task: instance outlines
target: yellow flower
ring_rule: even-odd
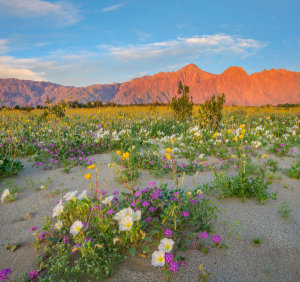
[[[231,133],[231,129],[228,129],[227,133],[230,134]]]
[[[244,136],[241,134],[240,136],[239,134],[239,139],[243,139]]]
[[[130,158],[129,157],[129,152],[125,152],[127,153],[123,153],[122,156],[123,160],[126,159]]]
[[[167,153],[170,153],[171,152],[171,148],[166,148]]]
[[[91,165],[86,167],[89,169],[92,170],[95,168],[95,164]]]
[[[86,173],[84,177],[88,180],[91,180],[91,174],[89,172],[87,175]]]
[[[246,130],[244,129],[240,131],[242,132],[240,133],[245,134]]]
[[[245,127],[245,124],[241,124],[240,127],[242,129],[246,128]]]
[[[238,138],[236,137],[234,137],[234,141],[238,141]]]
[[[121,151],[117,151],[115,152],[119,155],[121,155]]]
[[[262,158],[266,158],[267,156],[268,155],[264,154],[263,153]]]
[[[267,119],[270,120],[270,116],[269,115]]]
[[[170,160],[171,158],[171,157],[170,153],[167,153],[165,154],[166,158]]]
[[[217,132],[215,132],[212,137],[212,138],[216,138],[217,136]]]
[[[170,142],[173,143],[174,143],[174,139],[171,139]]]

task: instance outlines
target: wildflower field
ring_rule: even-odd
[[[169,106],[145,106],[105,107],[85,109],[69,109],[62,103],[60,110],[33,109],[29,111],[11,110],[3,108],[0,112],[0,193],[1,197],[0,214],[0,280],[23,281],[98,281],[104,279],[115,281],[296,281],[300,279],[300,107],[224,107],[217,123],[197,106],[193,107],[191,120],[179,121]]]

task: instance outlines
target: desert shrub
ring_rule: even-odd
[[[20,161],[14,160],[9,157],[0,154],[0,178],[3,177],[14,174],[16,174],[21,170],[23,169],[23,165]]]
[[[176,180],[176,188],[168,189],[167,185],[159,186],[154,182],[150,182],[146,188],[140,189],[125,187],[125,192],[116,191],[110,196],[105,196],[106,192],[99,189],[98,167],[92,166],[88,169],[96,172],[94,176],[96,183],[92,179],[92,172],[84,176],[90,183],[92,197],[87,197],[87,190],[77,197],[77,191],[70,191],[57,204],[52,211],[52,219],[46,217],[43,230],[39,230],[35,225],[31,230],[35,236],[34,247],[39,250],[46,243],[45,256],[39,263],[45,271],[40,276],[40,281],[80,281],[92,279],[100,280],[110,277],[113,273],[116,265],[129,255],[140,255],[145,256],[158,246],[159,251],[154,251],[152,255],[152,266],[164,266],[165,271],[168,276],[170,271],[185,264],[185,258],[176,254],[181,250],[186,250],[196,244],[199,249],[207,251],[209,247],[225,247],[218,235],[209,236],[208,232],[212,231],[212,224],[216,218],[217,209],[214,203],[202,196],[201,190],[184,191]]]
[[[225,97],[224,92],[221,96],[217,96],[217,97],[214,95],[208,100],[203,104],[200,107],[199,112],[198,110],[199,118],[199,122],[202,127],[209,127],[215,130],[218,126],[222,118],[222,112],[223,106],[225,102]]]
[[[46,119],[49,117],[53,116],[57,118],[61,118],[65,117],[65,115],[67,104],[63,101],[53,106],[50,100],[47,100],[48,107],[43,110],[41,117],[41,119]]]
[[[189,86],[185,85],[184,86],[180,80],[179,82],[178,90],[177,94],[181,97],[177,97],[177,95],[176,95],[172,98],[171,107],[174,112],[176,117],[179,121],[184,122],[191,119],[193,110],[193,104],[192,99],[189,95]]]
[[[276,199],[276,194],[268,192],[268,188],[271,183],[269,182],[265,182],[262,178],[258,176],[254,178],[249,176],[246,173],[241,175],[231,177],[222,175],[217,175],[216,179],[208,184],[204,184],[202,188],[203,191],[212,192],[216,192],[223,198],[236,196],[240,198],[244,201],[247,198],[256,197],[259,203],[263,203],[267,200],[271,198],[272,199]]]
[[[291,165],[291,167],[285,170],[286,174],[291,178],[293,178],[300,179],[300,161],[299,161],[295,164]]]
[[[285,202],[281,204],[278,208],[278,212],[285,220],[289,220],[289,221],[293,222],[293,218],[292,213],[293,209],[290,207],[289,203],[285,201]]]

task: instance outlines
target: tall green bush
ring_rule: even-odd
[[[184,122],[191,119],[192,116],[193,106],[192,98],[189,95],[189,86],[185,85],[184,86],[180,80],[179,83],[177,94],[172,98],[171,107],[175,114],[175,116],[179,121]]]

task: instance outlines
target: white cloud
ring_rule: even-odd
[[[0,39],[0,54],[4,54],[8,52],[9,50],[8,44],[8,40],[6,39]]]
[[[158,58],[164,57],[165,58],[169,57],[184,56],[188,58],[194,58],[203,55],[207,55],[219,53],[230,53],[234,54],[247,55],[256,51],[265,46],[264,43],[251,39],[246,39],[223,34],[211,35],[195,36],[187,38],[179,37],[174,40],[158,42],[146,44],[141,44],[121,46],[115,46],[101,45],[100,48],[106,49],[107,54],[115,58],[120,61],[140,60]]]
[[[33,70],[35,65],[38,63],[38,59],[19,59],[9,56],[2,56],[4,57],[0,57],[0,78],[13,78],[24,79],[35,80],[39,81],[46,80],[45,75],[43,72],[36,72]]]
[[[111,11],[121,8],[123,5],[124,7],[125,2],[121,2],[121,3],[114,5],[103,8],[102,11],[105,12]]]
[[[172,71],[176,70],[190,62],[199,63],[199,67],[206,67],[211,65],[214,60],[216,65],[227,60],[226,65],[231,64],[238,64],[235,62],[257,52],[267,44],[252,39],[220,34],[214,35],[210,35],[187,37],[179,37],[173,40],[148,43],[144,43],[120,46],[101,45],[95,50],[87,50],[59,49],[49,53],[42,57],[30,58],[18,58],[11,56],[0,56],[0,78],[16,77],[20,79],[45,80],[54,82],[65,85],[85,86],[90,84],[103,83],[122,82],[126,81],[130,78],[146,74],[150,75],[162,71]],[[7,40],[1,39],[0,46],[6,46],[1,50],[7,50]]]
[[[25,18],[38,18],[49,17],[55,20],[57,24],[66,25],[70,25],[74,24],[80,20],[79,13],[77,9],[70,3],[65,1],[57,2],[54,3],[40,0],[0,0],[0,13],[7,15],[11,15],[20,17]]]

